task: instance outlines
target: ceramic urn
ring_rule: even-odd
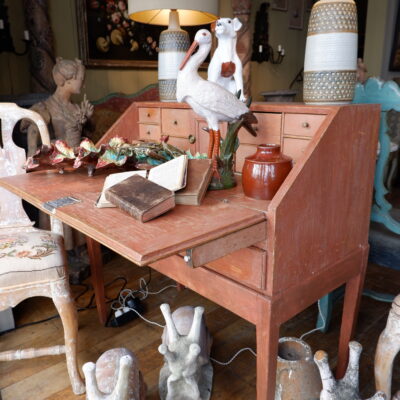
[[[312,351],[309,345],[301,339],[285,337],[279,339],[278,356],[277,364],[276,381],[275,400],[319,400],[322,387],[322,383],[317,366],[314,361]]]
[[[282,154],[280,150],[280,145],[272,144],[262,144],[257,146],[256,153],[245,158],[242,173],[242,182],[244,194],[249,197],[262,200],[271,200],[289,173],[292,167],[292,159]]]
[[[358,36],[357,11],[354,0],[319,0],[312,8],[309,22],[306,46],[304,69],[304,77],[303,96],[305,104],[344,104],[352,102],[356,81]]]

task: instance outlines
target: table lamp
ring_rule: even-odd
[[[159,40],[158,67],[159,92],[161,101],[176,101],[176,80],[180,64],[190,45],[190,41],[188,33],[180,28],[180,23],[185,26],[191,26],[209,24],[217,19],[218,7],[218,0],[128,0],[128,5],[129,15],[132,20],[142,23],[156,25],[168,25],[168,29],[161,32]]]

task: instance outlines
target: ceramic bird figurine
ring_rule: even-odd
[[[220,143],[221,136],[219,126],[219,122],[226,122],[231,123],[243,118],[245,128],[258,121],[246,105],[230,92],[216,83],[205,80],[198,75],[198,68],[210,52],[212,39],[210,31],[202,29],[196,33],[194,41],[182,62],[177,77],[177,101],[188,103],[195,112],[206,120],[210,137],[208,152],[208,157],[213,159],[213,166],[214,172],[217,172]],[[198,46],[199,50],[194,54],[193,53]]]

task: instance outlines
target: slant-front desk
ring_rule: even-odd
[[[92,179],[79,170],[60,175],[53,171],[42,171],[0,179],[0,184],[46,212],[42,206],[44,202],[68,195],[79,198],[83,202],[57,209],[55,216],[87,235],[98,307],[101,321],[105,318],[103,283],[98,243],[102,243],[138,265],[148,265],[256,325],[257,345],[257,399],[274,399],[275,373],[280,325],[340,285],[347,284],[339,344],[338,375],[342,374],[346,363],[348,342],[353,333],[366,268],[368,249],[368,232],[380,113],[377,105],[358,105],[319,107],[291,104],[263,104],[251,106],[258,119],[258,137],[254,138],[244,131],[240,132],[241,145],[237,154],[236,167],[239,172],[245,156],[254,152],[257,143],[281,143],[284,153],[293,157],[296,164],[272,201],[258,201],[245,198],[240,186],[227,191],[209,192],[201,206],[178,206],[166,214],[143,225],[118,209],[98,209],[93,206],[103,184],[105,173],[96,173]],[[161,135],[169,135],[169,143],[196,151],[206,152],[208,136],[201,128],[205,125],[188,107],[179,103],[134,103],[103,137],[102,143],[117,135],[133,139],[158,140]]]

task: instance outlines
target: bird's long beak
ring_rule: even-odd
[[[182,70],[185,66],[191,56],[197,48],[199,45],[200,44],[196,41],[193,41],[192,45],[191,45],[186,54],[180,66],[179,70]]]

